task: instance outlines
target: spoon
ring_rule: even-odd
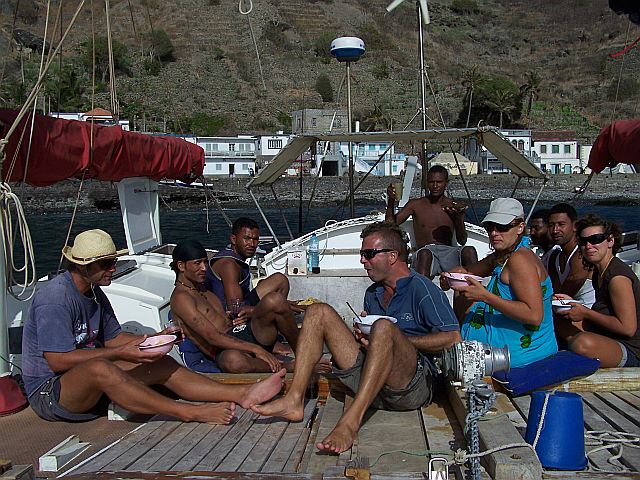
[[[349,308],[354,314],[356,318],[360,317],[360,316],[355,310],[349,303],[348,300],[346,303]]]

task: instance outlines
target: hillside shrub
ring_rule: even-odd
[[[202,136],[214,136],[224,127],[227,122],[226,117],[219,115],[210,115],[203,112],[194,114],[190,117],[184,117],[180,119],[179,123],[184,132],[187,132]]]
[[[618,80],[616,79],[612,80],[607,89],[607,99],[611,101],[615,101],[617,92],[617,99],[620,100],[634,97],[640,93],[640,82],[636,78],[630,77],[621,78],[618,87]]]
[[[149,52],[159,60],[162,62],[172,62],[176,60],[174,46],[169,36],[165,30],[161,29],[155,29],[145,35],[146,47]]]
[[[315,55],[319,58],[321,62],[327,64],[331,62],[332,56],[330,51],[331,43],[338,36],[333,32],[325,32],[319,37],[315,40],[314,45],[314,49]]]
[[[107,37],[97,37],[95,40],[95,72],[97,77],[103,82],[108,81],[109,69],[108,42]],[[127,55],[127,47],[122,43],[112,38],[112,47],[114,64],[116,71],[128,74],[129,72],[130,61]],[[93,54],[94,48],[92,38],[81,44],[81,60],[88,73],[92,72],[94,61]]]
[[[476,0],[453,0],[451,6],[451,10],[456,13],[463,15],[474,14],[479,13],[479,8]]]
[[[292,117],[288,114],[282,111],[278,111],[276,115],[276,117],[278,121],[282,127],[284,133],[291,133],[292,121]]]
[[[333,88],[330,81],[329,77],[325,74],[320,74],[317,79],[315,86],[316,91],[319,93],[322,98],[323,102],[333,102],[334,98],[333,93]]]
[[[375,63],[371,70],[372,74],[376,79],[380,80],[384,79],[389,78],[389,70],[387,62],[383,60]]]

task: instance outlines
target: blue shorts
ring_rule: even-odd
[[[58,421],[79,422],[90,421],[107,414],[110,399],[105,395],[102,396],[94,407],[85,413],[78,413],[70,412],[59,405],[60,392],[61,388],[60,381],[61,374],[50,378],[37,389],[28,399],[30,405],[39,417],[49,421]]]
[[[622,357],[618,367],[640,367],[640,358],[631,350],[627,346],[621,342],[618,342],[621,348],[622,352]]]

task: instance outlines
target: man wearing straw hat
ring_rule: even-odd
[[[178,365],[170,356],[138,348],[147,337],[122,332],[109,301],[101,288],[111,283],[118,257],[126,254],[127,250],[117,250],[109,234],[99,229],[84,231],[76,236],[72,247],[66,246],[62,252],[67,262],[67,271],[59,275],[36,293],[24,326],[23,345],[23,375],[30,405],[40,417],[50,421],[87,421],[104,414],[109,400],[135,413],[171,415],[182,420],[228,424],[234,416],[236,402],[246,408],[271,398],[280,391],[284,369],[255,385],[230,386],[220,384]],[[178,402],[151,389],[149,385],[163,385],[182,398],[196,403]]]

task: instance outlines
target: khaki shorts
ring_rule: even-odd
[[[405,389],[396,390],[384,385],[371,404],[372,408],[384,410],[398,411],[415,410],[430,403],[433,396],[433,377],[426,360],[418,351],[416,373]],[[333,372],[339,380],[353,392],[357,392],[359,387],[361,374],[366,355],[361,349],[355,363],[352,367],[342,370],[334,368]]]
[[[31,407],[39,417],[49,421],[58,421],[79,422],[90,421],[107,414],[108,408],[110,401],[106,394],[102,396],[94,407],[90,411],[83,413],[78,413],[70,412],[59,405],[60,391],[60,375],[51,378],[41,385],[28,399]]]

